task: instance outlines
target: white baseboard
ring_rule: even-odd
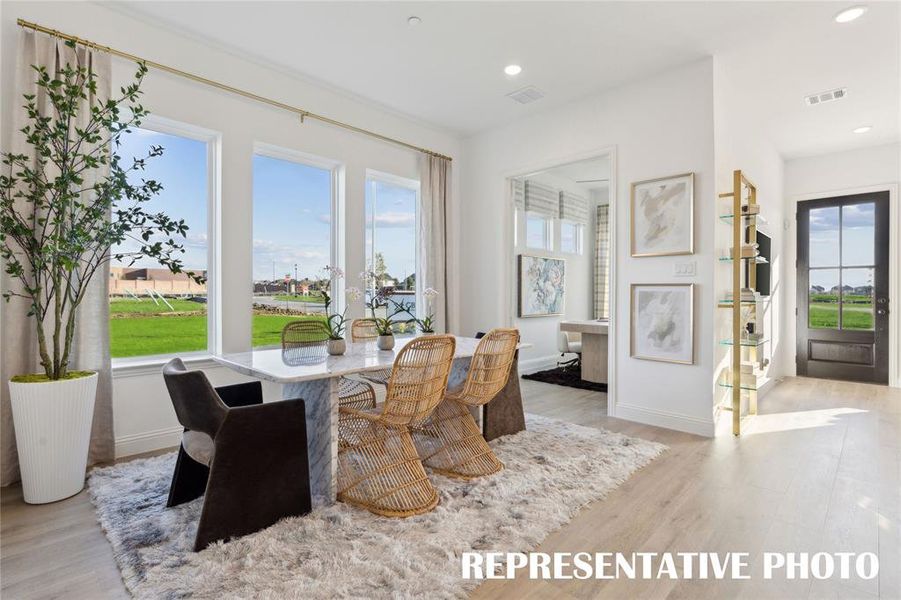
[[[518,368],[520,375],[529,374],[543,370],[556,367],[560,355],[557,354],[552,355],[524,360],[521,359],[518,364]]]
[[[615,417],[617,418],[708,437],[713,437],[715,433],[715,424],[712,413],[710,419],[705,419],[654,409],[617,402],[615,410]]]
[[[116,438],[115,443],[115,455],[117,459],[124,457],[178,446],[181,442],[183,431],[182,425],[169,428],[150,431]]]

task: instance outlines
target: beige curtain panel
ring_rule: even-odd
[[[99,375],[89,459],[89,463],[111,460],[114,455],[110,358],[109,351],[109,312],[107,292],[109,273],[106,267],[96,273],[86,297],[80,307],[70,369],[98,371]],[[0,485],[9,485],[19,479],[19,473],[14,430],[7,382],[13,375],[40,372],[35,327],[24,299],[14,298],[8,303],[3,303],[0,318],[0,439],[2,453],[0,469]],[[32,65],[44,65],[50,73],[57,72],[68,63],[74,63],[77,52],[82,64],[89,65],[98,76],[98,97],[109,98],[111,91],[111,63],[109,55],[80,47],[76,49],[67,47],[63,41],[32,31],[20,30],[17,63],[17,84],[15,92],[14,134],[10,151],[33,156],[34,152],[19,131],[27,122],[27,115],[21,107],[24,94],[36,94],[39,105],[47,109],[49,104],[44,94],[39,94]],[[17,283],[4,273],[0,277],[0,289],[18,291]],[[89,105],[86,101],[83,105],[83,124],[87,122]]]
[[[419,229],[419,245],[417,276],[421,290],[431,287],[441,292],[430,304],[436,319],[436,331],[443,332],[448,328],[448,300],[450,295],[448,287],[447,268],[447,216],[451,177],[451,162],[444,158],[424,154],[421,160],[421,191]],[[416,307],[420,316],[425,316],[426,307]]]

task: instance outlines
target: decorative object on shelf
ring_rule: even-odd
[[[638,257],[693,254],[693,193],[694,173],[684,174],[631,183],[631,256]]]
[[[139,125],[149,112],[140,105],[141,85],[148,68],[139,62],[134,79],[112,94],[109,56],[28,32],[22,39],[20,53],[30,65],[22,69],[32,80],[23,80],[13,151],[2,153],[3,174],[0,178],[0,254],[9,283],[4,290],[4,300],[24,301],[32,324],[42,373],[19,373],[9,384],[19,466],[25,503],[48,503],[71,496],[82,490],[90,447],[94,459],[113,459],[108,342],[106,278],[110,259],[134,262],[148,257],[173,273],[183,273],[182,242],[188,228],[186,223],[145,207],[162,189],[160,182],[142,177],[146,164],[163,153],[163,147],[152,146],[146,155],[127,162],[119,156],[121,134]],[[33,369],[30,337],[15,340],[23,352],[4,359],[13,371]],[[15,468],[15,453],[11,456],[3,450],[4,485]],[[129,252],[112,250],[127,240],[137,242]],[[2,435],[10,439],[13,430],[6,421]],[[188,271],[189,277],[200,284],[205,278]],[[77,363],[90,366],[91,371],[75,370]],[[99,388],[102,405],[95,408]],[[92,321],[87,330],[81,320]]]
[[[693,328],[694,284],[631,284],[631,334],[630,355],[634,358],[684,364],[694,364]]]
[[[524,255],[519,255],[518,271],[519,305],[519,318],[562,315],[564,311],[565,289],[565,259],[552,258]]]

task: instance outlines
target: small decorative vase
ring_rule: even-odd
[[[379,335],[377,342],[377,345],[380,350],[392,350],[395,345],[395,338],[393,334],[387,335]]]
[[[342,339],[329,339],[327,345],[327,350],[328,354],[334,356],[343,355],[346,351],[346,343],[345,339],[341,338]]]

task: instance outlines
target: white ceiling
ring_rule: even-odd
[[[116,8],[295,72],[465,136],[719,52],[735,52],[748,76],[747,118],[765,128],[784,157],[898,140],[899,4],[870,2],[870,11],[855,23],[838,26],[832,17],[844,4],[829,2],[333,2],[156,2],[117,2]],[[849,99],[813,110],[803,105],[802,95],[848,85]],[[518,105],[504,95],[527,85],[538,86],[547,96],[529,105]],[[851,136],[848,131],[864,122],[875,127],[867,136]],[[523,72],[513,79],[502,73],[508,63],[522,64]],[[412,14],[423,20],[416,28],[406,24]]]

